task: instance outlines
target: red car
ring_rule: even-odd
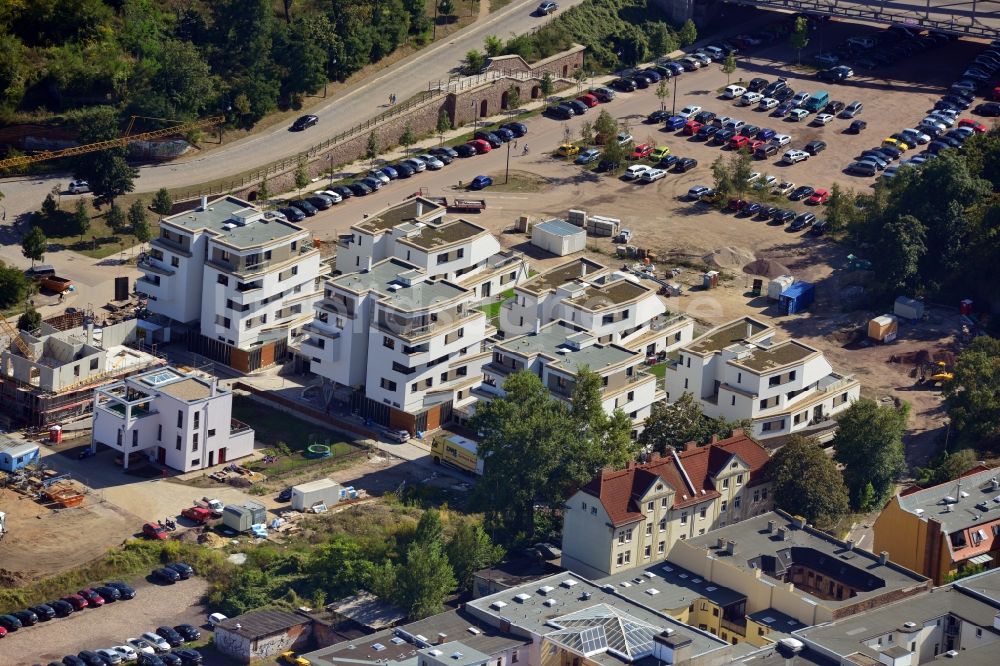
[[[88,588],[88,589],[79,590],[78,595],[86,599],[88,606],[92,608],[103,606],[105,603],[105,599],[93,590]]]
[[[731,199],[728,203],[726,207],[726,212],[738,212],[748,205],[747,201],[740,199]]]
[[[749,148],[750,144],[750,138],[742,135],[738,135],[733,137],[730,141],[730,148],[733,150],[739,150],[745,148]]]
[[[183,509],[181,513],[182,516],[198,524],[204,524],[210,521],[213,517],[213,512],[206,508],[194,506]]]
[[[577,100],[591,108],[595,107],[600,103],[597,97],[591,94],[587,93],[582,95],[577,98]]]
[[[477,154],[482,154],[490,152],[492,150],[492,146],[486,140],[480,139],[474,139],[467,142],[467,145],[469,145],[476,149]]]
[[[750,142],[748,147],[751,153],[755,152],[758,148],[766,145],[767,143],[766,141],[758,139],[754,139],[750,141]]]
[[[683,134],[691,136],[695,135],[703,126],[703,123],[694,120],[690,120],[685,123],[683,130]]]
[[[829,191],[818,187],[811,196],[807,198],[806,203],[812,205],[818,205],[826,203],[829,198]]]
[[[649,156],[653,151],[654,148],[651,144],[646,143],[640,144],[634,147],[631,156],[632,159],[641,159]]]
[[[0,626],[0,638],[2,638],[7,635],[7,631],[4,627]]]
[[[88,602],[85,598],[78,594],[71,594],[62,598],[62,600],[71,605],[75,611],[80,611],[84,609],[88,606]]]
[[[964,118],[959,121],[958,125],[961,127],[969,127],[977,133],[984,133],[988,131],[988,128],[982,123],[971,118]]]
[[[143,525],[142,534],[149,539],[158,540],[165,540],[168,538],[166,529],[157,523],[150,522]]]

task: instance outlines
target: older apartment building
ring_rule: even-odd
[[[750,419],[753,423],[753,436],[759,439],[775,437],[833,424],[830,418],[849,407],[860,395],[860,384],[854,377],[835,372],[821,351],[795,340],[775,341],[776,329],[750,317],[744,317],[718,327],[680,348],[677,358],[666,365],[665,384],[668,401],[676,401],[684,392],[691,393],[699,401],[705,416],[733,420]]]
[[[490,359],[483,342],[494,331],[483,312],[474,308],[475,298],[471,290],[444,279],[431,279],[422,269],[395,257],[375,264],[369,269],[333,278],[324,286],[324,297],[316,304],[315,319],[306,327],[307,337],[299,351],[310,360],[311,371],[338,386],[350,389],[357,409],[380,424],[415,432],[432,431],[451,418],[452,409],[474,401],[470,390],[482,380],[482,365]]]
[[[649,356],[665,353],[691,341],[694,328],[693,321],[685,316],[669,316],[655,289],[642,284],[631,274],[613,271],[591,259],[579,258],[535,276],[514,288],[513,298],[506,302],[500,313],[498,326],[507,338],[532,332],[537,321],[544,325],[560,319],[592,335],[602,344],[614,343]]]
[[[609,414],[619,409],[629,415],[634,425],[633,435],[637,435],[650,412],[653,402],[663,398],[663,392],[657,388],[656,377],[643,369],[645,357],[641,354],[616,344],[601,344],[590,333],[578,332],[566,322],[555,321],[538,328],[536,332],[499,342],[494,345],[490,362],[482,368],[482,384],[477,392],[483,399],[503,395],[503,383],[510,374],[524,369],[537,375],[554,396],[568,402],[573,394],[577,373],[583,367],[602,376],[603,384],[601,398],[604,409]]]
[[[972,567],[995,568],[1000,557],[1000,468],[985,469],[979,468],[956,480],[923,489],[912,488],[892,498],[874,523],[874,549],[887,551],[893,560],[927,576],[941,585],[949,576]]]
[[[147,297],[149,311],[192,327],[187,340],[191,349],[245,372],[268,366],[284,357],[289,342],[298,337],[301,329],[313,317],[313,305],[319,298],[320,255],[309,232],[273,213],[265,213],[237,198],[229,196],[209,202],[203,198],[201,207],[160,220],[160,235],[151,242],[149,252],[137,265],[143,276],[136,283],[136,290]]]
[[[422,270],[429,278],[448,280],[470,291],[474,300],[493,298],[527,278],[529,266],[521,253],[503,249],[492,233],[480,226],[463,219],[445,220],[446,208],[423,197],[416,197],[381,211],[352,226],[351,233],[340,235],[337,250],[337,271],[343,274],[364,270],[371,265],[390,258],[400,259]]]
[[[683,451],[661,456],[655,453],[645,463],[633,463],[623,470],[605,470],[571,497],[565,506],[562,551],[562,565],[587,577],[600,577],[665,559],[675,543],[771,510],[773,505],[768,468],[769,455],[765,449],[738,430],[731,438],[714,441],[702,447],[691,444]]]
[[[91,448],[95,450],[98,444],[103,444],[123,454],[123,465],[126,470],[134,454],[142,454],[158,463],[185,472],[209,467],[251,455],[254,447],[254,431],[244,424],[232,418],[232,391],[218,386],[216,379],[183,372],[172,367],[164,367],[138,374],[119,382],[96,390],[93,399],[94,410]]]

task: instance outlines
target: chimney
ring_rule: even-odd
[[[698,447],[697,443],[693,441],[689,441],[684,444],[684,446],[683,450],[686,451],[692,451],[698,448]]]
[[[846,541],[845,545],[845,549],[849,552],[850,552],[854,550],[855,542],[853,539],[850,539]]]
[[[746,337],[749,338],[752,336],[753,330],[751,322],[747,322],[746,327]]]
[[[1000,479],[997,478],[999,477],[993,477],[991,478],[992,490],[995,491],[1000,490]]]
[[[369,254],[366,259],[366,268],[365,272],[370,272],[373,264],[372,258]]]
[[[442,632],[443,633],[438,633],[437,636],[435,643],[437,645],[441,645],[445,643],[447,638],[447,634]]]
[[[888,560],[888,555],[889,555],[887,551],[880,551],[878,559],[880,565],[886,565]]]
[[[416,203],[416,212],[415,217],[419,217],[422,215],[423,211],[423,204],[419,197],[418,196]]]
[[[719,440],[719,438],[717,434],[711,434],[710,444],[716,444]]]
[[[212,377],[210,381],[210,397],[215,397],[217,392],[217,386],[218,380],[216,377]]]
[[[208,207],[208,199],[207,195],[202,195],[201,197],[200,206],[200,210],[202,211],[206,211]]]
[[[736,542],[733,540],[728,540],[726,544],[726,552],[729,556],[735,555],[736,549]]]
[[[783,541],[786,539],[786,535],[787,529],[783,526],[777,528],[777,536],[779,541]]]
[[[539,318],[536,318],[534,330],[534,332],[536,335],[540,333],[541,326],[541,322]]]
[[[94,342],[93,337],[93,330],[94,326],[92,321],[89,321],[85,326],[85,339],[87,345],[93,345]]]
[[[719,550],[722,550],[726,548],[726,539],[722,537],[719,537],[717,541],[717,546]]]
[[[774,532],[775,528],[775,521],[771,520],[769,520],[767,524],[767,526],[766,530],[768,534],[772,534]]]
[[[804,517],[800,516],[794,516],[792,521],[794,526],[799,529],[803,529],[806,525],[806,521]]]

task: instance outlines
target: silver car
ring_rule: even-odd
[[[421,159],[416,157],[412,157],[402,161],[407,164],[413,168],[415,172],[422,172],[426,170],[427,166],[425,162]]]
[[[444,163],[434,156],[429,154],[421,154],[416,158],[425,162],[428,169],[434,170],[438,170],[444,168]]]

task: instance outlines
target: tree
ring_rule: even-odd
[[[689,19],[684,23],[677,36],[681,46],[688,46],[697,41],[698,33],[693,20]]]
[[[835,464],[826,454],[815,439],[792,435],[789,440],[772,458],[772,478],[774,485],[774,497],[776,505],[793,514],[801,515],[822,529],[832,527],[848,510],[848,496],[843,477]]]
[[[17,329],[24,331],[34,331],[40,327],[42,320],[41,314],[30,305],[19,318],[17,324]]]
[[[895,480],[906,470],[903,448],[902,437],[910,407],[905,403],[899,408],[889,406],[883,407],[870,399],[863,398],[856,401],[838,417],[838,430],[832,441],[835,451],[834,460],[844,466],[843,476],[848,489],[852,508],[861,511],[869,511],[880,507],[892,493]],[[871,497],[865,490],[869,483],[872,487]]]
[[[854,192],[849,190],[845,191],[837,182],[830,187],[830,196],[826,208],[825,214],[829,227],[829,231],[841,231],[852,226],[859,216],[859,210],[856,204],[857,198]]]
[[[735,53],[730,52],[725,58],[720,66],[720,70],[727,75],[727,86],[729,83],[731,78],[731,74],[735,72],[737,68],[737,63]]]
[[[33,225],[22,241],[22,255],[30,260],[33,268],[35,261],[41,261],[47,248],[47,239],[41,228]]]
[[[447,546],[446,552],[453,569],[460,590],[466,591],[471,588],[474,573],[478,570],[492,565],[498,562],[503,558],[504,552],[503,548],[492,543],[480,523],[465,519],[458,527]]]
[[[407,551],[406,564],[398,569],[396,576],[397,596],[400,603],[407,612],[410,619],[420,619],[443,611],[443,600],[456,586],[455,575],[440,542],[436,541],[429,544],[413,543]]]
[[[91,218],[87,211],[85,199],[81,198],[77,200],[74,212],[73,218],[77,233],[79,234],[82,241],[84,235],[89,231],[91,223]]]
[[[657,22],[651,29],[649,39],[649,50],[654,58],[665,56],[677,49],[678,45],[677,39],[671,32],[666,24],[662,22]]]
[[[141,226],[145,226],[148,234],[148,217],[145,204],[141,199],[136,199],[130,206],[128,210],[127,217],[129,225],[132,230],[133,235],[137,235],[136,230]]]
[[[122,210],[118,205],[113,203],[109,209],[105,216],[105,223],[114,234],[120,234],[126,229],[126,217]]]
[[[520,108],[521,102],[520,95],[517,87],[512,84],[506,91],[507,103],[507,109],[512,116]]]
[[[134,179],[138,172],[127,164],[125,148],[120,147],[79,156],[74,159],[73,172],[77,179],[87,180],[98,202],[113,202],[115,198],[134,189]],[[115,109],[109,106],[97,106],[75,114],[74,123],[77,129],[77,139],[80,144],[94,143],[118,138],[121,133]]]
[[[676,402],[668,404],[662,401],[654,403],[644,429],[639,438],[639,442],[647,449],[663,453],[670,449],[682,450],[687,442],[707,443],[713,434],[723,438],[730,437],[735,429],[741,428],[747,433],[751,432],[749,421],[729,422],[723,419],[716,420],[704,417],[699,404],[690,393],[683,393]]]
[[[942,484],[957,478],[977,464],[978,460],[975,450],[967,448],[952,452],[943,451],[933,459],[927,468],[918,468],[916,476],[919,485],[930,486]]]
[[[616,139],[613,133],[610,139],[605,141],[601,155],[601,161],[606,162],[613,166],[609,171],[614,172],[624,165],[628,155],[629,148],[623,145]]]
[[[305,161],[300,161],[294,173],[294,184],[299,191],[309,185],[311,179],[310,178]]]
[[[578,88],[578,92],[582,91],[583,84],[585,83],[587,76],[586,71],[581,67],[576,70],[573,74],[573,78],[577,83]]]
[[[554,86],[552,72],[545,71],[540,81],[540,89],[543,97],[547,97],[552,94]]]
[[[617,121],[605,110],[601,110],[594,124],[597,145],[606,144],[614,141],[617,135],[618,129]]]
[[[476,49],[472,49],[467,52],[463,61],[463,68],[466,74],[471,75],[480,73],[486,64],[486,58],[481,52]]]
[[[801,52],[809,43],[808,33],[809,29],[808,20],[802,16],[798,16],[795,21],[794,27],[789,36],[789,44],[797,51],[798,63],[801,64]]]
[[[5,308],[9,308],[24,301],[30,290],[31,284],[23,271],[13,267],[4,266],[0,261],[0,307]]]
[[[48,193],[43,201],[41,208],[41,215],[42,219],[49,223],[55,222],[61,211],[60,211],[56,200],[51,193]]]
[[[444,530],[440,512],[436,509],[432,508],[425,511],[421,516],[416,527],[414,534],[414,543],[426,545],[433,543],[441,543]]]
[[[882,228],[877,246],[880,250],[872,258],[876,270],[882,277],[883,290],[894,292],[901,290],[913,290],[920,282],[920,262],[927,250],[925,243],[927,231],[923,223],[912,215],[902,215],[887,223]]]
[[[265,176],[261,181],[258,187],[257,194],[257,200],[260,201],[266,202],[270,199],[271,195],[269,189],[268,180]]]
[[[152,201],[151,208],[153,211],[161,215],[168,215],[172,212],[173,204],[169,191],[165,188],[160,188],[155,194]]]
[[[742,149],[732,154],[729,159],[728,167],[732,181],[733,189],[739,198],[744,198],[745,193],[751,185],[748,179],[753,170],[752,159],[748,150]]]
[[[446,110],[442,109],[439,114],[436,127],[439,137],[439,142],[443,142],[444,134],[452,129],[452,124],[449,116]]]
[[[714,181],[714,189],[720,200],[729,196],[734,190],[734,185],[731,173],[726,160],[721,154],[713,162],[711,168]]]
[[[665,110],[665,100],[670,97],[670,92],[668,80],[665,78],[661,78],[656,87],[655,93],[660,102],[660,106],[661,110]]]
[[[374,162],[380,153],[378,137],[375,131],[371,131],[367,140],[366,151],[365,155],[370,161],[372,169],[374,166]]]
[[[501,54],[504,46],[503,40],[495,35],[489,35],[485,38],[484,47],[487,56],[492,58]]]
[[[987,336],[977,336],[957,357],[953,370],[953,379],[946,383],[944,390],[945,404],[952,423],[962,441],[972,444],[982,441],[992,444],[1000,433],[1000,339]]]
[[[408,151],[409,146],[413,145],[417,140],[416,136],[413,130],[411,123],[408,120],[405,125],[402,133],[399,139],[399,143],[404,147],[404,152]]]
[[[439,0],[437,7],[439,14],[449,22],[451,22],[455,10],[455,6],[453,0]]]
[[[594,129],[592,123],[589,121],[585,121],[581,124],[580,131],[580,136],[582,141],[587,145],[592,145],[594,142]]]

